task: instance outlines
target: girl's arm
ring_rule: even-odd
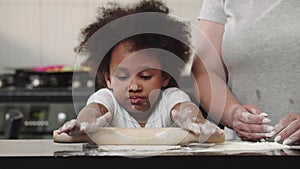
[[[95,131],[96,130],[101,127],[105,126],[111,119],[112,115],[104,105],[97,103],[91,103],[86,106],[82,108],[77,117],[77,119],[73,119],[64,123],[64,125],[59,129],[58,130],[58,134],[62,133],[64,132],[69,134],[70,135],[79,135]]]

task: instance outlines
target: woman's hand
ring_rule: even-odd
[[[97,131],[97,129],[98,129],[108,124],[112,117],[112,113],[108,112],[103,115],[99,117],[93,122],[92,123],[86,122],[81,122],[76,119],[71,119],[73,120],[67,121],[60,129],[59,127],[57,134],[66,133],[70,135],[80,135]]]
[[[233,109],[231,121],[233,129],[242,140],[257,141],[259,141],[266,138],[271,137],[275,134],[274,127],[267,124],[271,122],[271,121],[268,117],[268,115],[260,110],[260,109],[253,105],[243,105],[241,106],[237,106],[237,107]]]
[[[290,113],[281,119],[278,124],[276,124],[274,128],[275,128],[276,136],[274,140],[274,141],[278,142],[282,142],[284,144],[299,144],[300,142],[300,114],[294,113]]]

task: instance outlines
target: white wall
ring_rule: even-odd
[[[73,52],[73,48],[78,43],[77,38],[81,28],[88,24],[93,20],[96,13],[96,8],[109,0],[0,0],[0,74],[10,72],[12,68],[53,65],[68,65],[72,66],[75,60],[75,55]],[[190,21],[195,25],[197,24],[197,17],[203,0],[165,0],[170,9],[172,14]],[[124,3],[129,3],[134,2],[137,0],[118,0]]]

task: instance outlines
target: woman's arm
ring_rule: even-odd
[[[221,24],[209,21],[204,20],[200,20],[199,23],[199,28],[201,31],[205,36],[212,44],[216,50],[218,55],[222,58],[221,45],[222,47],[222,41],[224,30],[224,24]]]
[[[215,51],[215,54],[202,52],[193,59],[192,72],[195,78],[195,83],[194,85],[195,93],[199,93],[196,97],[199,102],[206,112],[208,112],[208,115],[216,121],[220,121],[221,124],[229,128],[234,129],[241,138],[247,140],[259,140],[266,137],[271,136],[269,132],[273,130],[273,128],[265,124],[270,122],[260,109],[253,105],[241,105],[237,99],[233,95],[227,86],[227,70],[222,58],[222,51],[221,49],[224,30],[224,25],[204,20],[200,20],[200,30],[207,38],[207,43],[211,43],[208,47],[212,46],[216,49],[207,51]]]
[[[232,114],[232,109],[240,105],[238,101],[231,93],[228,88],[226,83],[227,79],[227,70],[222,58],[222,51],[221,49],[224,30],[224,25],[217,23],[204,20],[199,20],[199,26],[201,33],[207,38],[204,43],[212,43],[207,47],[215,48],[215,53],[203,53],[199,56],[195,56],[193,61],[192,70],[193,75],[195,78],[195,82],[194,86],[196,90],[195,94],[196,93],[200,93],[196,97],[202,107],[208,112],[210,117],[214,119],[219,119],[222,125],[232,128],[232,124],[231,120]],[[216,62],[219,64],[209,64],[212,62]],[[214,98],[213,94],[219,94]],[[219,101],[213,100],[211,99],[219,99]],[[212,71],[217,69],[220,71]],[[214,49],[209,51],[214,52]],[[213,57],[219,57],[217,58],[211,58]],[[222,72],[218,74],[217,72]],[[220,94],[224,96],[218,95]]]

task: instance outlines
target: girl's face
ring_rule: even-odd
[[[130,49],[131,45],[127,42],[122,42],[114,48],[112,52],[110,63],[110,73],[105,75],[105,79],[108,87],[112,90],[114,95],[119,103],[128,111],[133,115],[136,114],[137,116],[143,112],[150,110],[155,103],[159,96],[161,88],[167,86],[171,78],[161,71],[161,66],[158,60],[155,56],[144,50],[133,52]]]

